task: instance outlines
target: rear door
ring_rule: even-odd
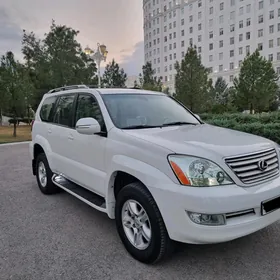
[[[40,138],[41,139],[39,139],[34,140],[39,142],[44,141],[42,143],[45,149],[51,169],[56,170],[55,161],[53,161],[52,144],[53,139],[52,136],[53,126],[52,121],[55,111],[56,103],[58,99],[58,96],[50,96],[45,98],[39,110],[38,117],[40,118],[39,122],[37,118],[36,117],[33,124],[32,133],[32,138],[36,136]]]
[[[71,177],[71,168],[72,164],[70,159],[71,155],[72,148],[71,143],[72,145],[72,133],[74,130],[73,123],[74,111],[74,107],[76,95],[75,93],[72,93],[59,96],[56,107],[52,122],[52,125],[49,138],[50,138],[51,145],[53,154],[53,159],[55,167],[54,172],[61,173],[67,177]]]

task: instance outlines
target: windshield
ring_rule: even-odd
[[[162,127],[172,125],[196,125],[201,123],[197,119],[182,106],[171,98],[165,95],[141,94],[104,94],[102,97],[106,107],[115,126],[121,129],[142,128]]]

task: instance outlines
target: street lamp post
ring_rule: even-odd
[[[98,88],[101,88],[101,83],[100,66],[102,61],[106,62],[106,59],[108,52],[105,45],[100,45],[98,42],[97,46],[97,50],[95,52],[91,49],[88,47],[85,48],[85,53],[95,61],[97,65],[98,69]]]

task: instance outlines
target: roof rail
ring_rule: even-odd
[[[60,91],[68,90],[73,89],[86,88],[88,89],[89,87],[85,85],[68,85],[70,86],[65,86],[53,89],[52,89],[47,93],[52,93]]]

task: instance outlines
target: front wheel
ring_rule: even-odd
[[[141,183],[137,182],[136,183],[132,183],[124,187],[119,193],[117,197],[115,213],[117,229],[120,237],[127,251],[137,260],[149,264],[156,263],[168,255],[173,247],[172,242],[169,237],[164,223],[159,210],[152,196],[146,188]]]

